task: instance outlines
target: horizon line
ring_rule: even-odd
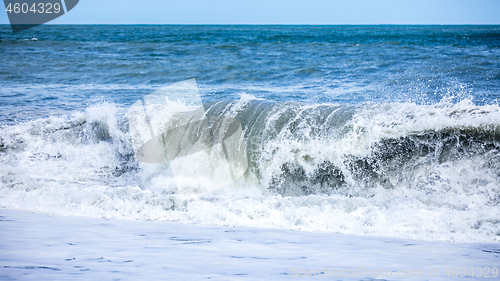
[[[500,23],[448,23],[444,24],[434,23],[305,23],[303,24],[291,23],[224,23],[45,23],[44,25],[50,25],[54,26],[59,25],[166,25],[179,26],[183,25],[198,26],[205,26],[209,25],[218,26],[224,25],[231,26],[239,25],[240,26],[278,26],[282,25],[287,26],[305,26],[303,25],[312,26],[366,26],[373,25],[398,26],[406,26],[410,25],[421,26],[460,26],[473,25],[477,26],[482,25],[500,25]],[[12,25],[9,23],[1,23],[0,25]]]

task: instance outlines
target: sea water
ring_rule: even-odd
[[[296,270],[330,266],[311,234],[321,232],[320,241],[340,240],[359,246],[345,247],[344,252],[366,249],[362,241],[370,241],[378,254],[387,246],[380,241],[402,241],[383,265],[397,265],[399,255],[409,249],[406,244],[430,245],[445,252],[455,243],[473,246],[460,246],[462,256],[470,255],[474,267],[498,265],[500,233],[500,31],[497,26],[85,26],[44,25],[13,35],[7,25],[0,28],[0,163],[0,206],[5,217],[27,218],[19,229],[26,232],[41,219],[49,225],[70,225],[82,217],[111,219],[113,225],[122,225],[122,219],[140,221],[121,227],[126,232],[134,227],[149,229],[151,234],[164,226],[166,234],[174,221],[184,236],[191,232],[193,223],[211,232],[209,240],[221,238],[225,229],[237,227],[248,244],[254,230],[286,237],[282,250],[303,239],[305,247],[317,249],[304,253],[305,259],[286,269],[266,271],[276,278],[292,278]],[[209,118],[235,118],[241,126],[240,140],[244,145],[248,167],[240,178],[219,188],[212,188],[225,165],[225,161],[213,157],[208,166],[179,161],[180,169],[202,173],[206,177],[177,177],[168,163],[151,165],[137,160],[129,114],[134,104],[164,87],[195,78],[205,115]],[[28,255],[10,253],[1,274],[15,278],[26,272],[45,271],[41,266],[25,265]],[[362,253],[348,257],[342,268],[377,265],[375,255],[361,263]],[[413,270],[410,265],[429,267],[431,263],[419,261],[426,252],[420,247],[402,267]],[[180,112],[193,109],[182,100],[166,100],[167,112]],[[14,229],[6,218],[2,234],[4,238],[16,237]],[[49,243],[25,236],[25,243],[37,245],[41,252]],[[295,256],[286,251],[269,261],[275,265],[280,259]],[[443,265],[453,254],[432,257]],[[267,248],[265,235],[252,242]],[[25,211],[52,216],[26,215],[12,211]],[[14,251],[19,242],[2,244]],[[65,269],[55,266],[53,272],[70,273]],[[174,251],[182,253],[186,250],[179,245]],[[101,233],[106,230],[95,227],[92,232]],[[141,256],[142,248],[137,247],[134,253]],[[112,238],[103,235],[101,243]],[[193,263],[201,266],[203,258]],[[226,263],[241,262],[235,258]]]

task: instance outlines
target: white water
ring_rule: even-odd
[[[284,129],[272,131],[284,108],[274,107],[267,117],[263,131],[268,140],[257,144],[260,148],[258,156],[253,158],[255,166],[244,179],[214,191],[205,182],[194,179],[171,179],[165,166],[152,166],[135,160],[126,121],[126,111],[111,104],[100,104],[69,116],[55,116],[1,128],[0,173],[0,208],[63,216],[81,216],[194,223],[211,226],[244,226],[429,240],[500,242],[500,185],[498,139],[491,142],[498,147],[470,153],[463,157],[451,157],[446,161],[437,161],[425,156],[402,163],[401,168],[393,166],[401,162],[378,165],[386,179],[382,182],[361,180],[344,165],[346,157],[370,157],[374,144],[385,138],[397,139],[414,133],[433,132],[445,129],[471,129],[498,137],[500,110],[497,105],[477,106],[465,101],[455,105],[444,101],[436,105],[393,104],[367,105],[357,109],[338,127],[321,127],[319,137],[314,137],[314,126],[307,126],[311,112],[324,105],[292,106],[297,118],[286,119],[282,125]],[[310,195],[287,193],[283,196],[269,189],[270,183],[280,175],[284,162],[301,165],[307,177],[313,177],[318,165],[326,160],[331,161],[345,175],[344,184],[329,192],[314,192]],[[227,110],[227,115],[241,113],[252,99],[246,96]],[[331,129],[329,139],[320,133]],[[306,186],[314,191],[324,187]],[[179,181],[185,188],[179,189]]]
[[[82,218],[78,217],[58,217],[20,212],[0,210],[0,246],[2,250],[0,272],[0,280],[72,280],[76,279],[95,280],[199,280],[203,279],[218,280],[317,280],[439,280],[462,279],[464,275],[469,280],[498,280],[500,250],[497,243],[464,243],[424,242],[415,240],[365,237],[324,233],[315,233],[243,227],[220,228],[174,223]]]

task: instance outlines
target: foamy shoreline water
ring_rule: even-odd
[[[485,269],[498,267],[500,259],[500,243],[463,243],[429,242],[413,240],[320,233],[301,232],[243,227],[208,227],[197,225],[161,222],[73,217],[62,217],[15,211],[0,210],[0,247],[2,251],[0,263],[0,280],[66,280],[70,279],[103,280],[199,280],[203,279],[220,280],[292,280],[296,279],[355,280],[450,280],[446,273],[459,272],[461,268]],[[496,280],[492,277],[468,276],[467,280]]]

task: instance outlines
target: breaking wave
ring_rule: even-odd
[[[242,128],[241,140],[246,146],[248,168],[242,177],[219,189],[207,188],[211,180],[217,181],[217,173],[224,169],[224,161],[211,157],[211,165],[204,166],[188,161],[182,162],[182,169],[201,170],[214,178],[177,178],[167,163],[154,164],[141,162],[136,159],[130,134],[127,111],[112,104],[99,104],[66,116],[53,116],[14,125],[5,125],[0,130],[0,208],[56,214],[188,222],[212,225],[242,225],[344,233],[363,235],[377,235],[432,240],[477,241],[500,241],[500,108],[496,105],[477,106],[466,100],[456,103],[444,101],[433,105],[418,105],[410,103],[367,104],[352,106],[328,104],[306,104],[294,102],[273,102],[244,95],[240,99],[214,102],[204,105],[208,118],[231,117],[240,121]],[[188,108],[182,104],[170,102],[169,107],[182,111]]]

